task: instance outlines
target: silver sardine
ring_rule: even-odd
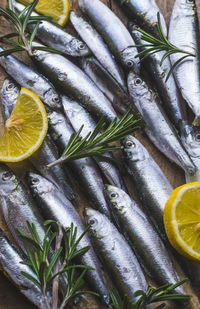
[[[120,226],[124,235],[129,242],[137,257],[147,274],[151,276],[156,281],[158,285],[174,284],[181,280],[173,265],[167,250],[162,241],[159,235],[152,226],[146,215],[139,207],[134,200],[132,200],[128,194],[115,186],[107,185],[105,191],[106,196],[110,204],[110,209]],[[184,294],[183,288],[181,287],[176,289],[176,293]]]
[[[103,114],[108,122],[109,122],[117,117],[115,112],[111,104],[108,100],[89,77],[78,67],[70,61],[64,57],[60,55],[42,51],[37,50],[34,54],[33,59],[38,67],[38,69],[54,83],[57,87],[61,89],[63,93],[67,95],[71,95],[81,103],[81,104],[98,118],[100,118]]]
[[[176,126],[177,130],[181,130],[180,129],[181,122],[184,116],[184,102],[180,95],[180,91],[179,91],[175,82],[174,76],[171,74],[167,82],[166,81],[166,77],[170,69],[171,65],[169,58],[166,58],[162,66],[160,65],[161,59],[164,53],[165,52],[160,52],[149,56],[145,59],[142,62],[146,71],[148,72],[150,77],[153,82],[153,85],[161,98],[163,107],[166,113],[171,120],[172,118],[172,123]],[[141,39],[141,33],[134,29],[135,24],[129,22],[129,28],[133,37],[133,38],[137,45],[146,44],[146,42]],[[146,47],[138,47],[138,53],[146,49]]]
[[[194,124],[199,124],[200,122],[200,103],[200,65],[199,60],[200,40],[199,25],[195,0],[176,0],[171,17],[169,31],[169,41],[180,49],[181,49],[196,55],[196,57],[191,56],[182,61],[175,67],[174,71],[174,75],[176,79],[177,84],[181,91],[183,97],[193,111],[197,118]],[[182,57],[186,54],[176,53],[170,56],[172,65]]]
[[[62,52],[67,55],[69,55],[75,57],[82,57],[86,56],[90,54],[90,52],[88,48],[85,43],[80,40],[64,30],[64,28],[62,28],[55,24],[51,22],[46,21],[42,21],[39,26],[37,31],[36,36],[41,42],[48,46],[56,49]],[[25,7],[25,6],[19,3],[15,2],[14,1],[14,6],[17,12],[20,13]],[[33,30],[34,26],[30,24],[29,23],[28,28],[28,29]],[[35,12],[33,12],[31,16],[41,16]]]
[[[93,57],[82,58],[81,64],[82,68],[86,74],[90,77],[97,86],[104,94],[110,101],[115,110],[122,114],[126,113],[127,109],[130,107],[132,108],[134,113],[137,114],[138,112],[134,107],[133,103],[132,101],[128,95],[128,91],[126,87],[122,87],[113,77],[109,72],[105,70],[103,66],[99,63],[97,59]]]
[[[12,76],[19,85],[28,89],[35,93],[43,102],[45,104],[51,108],[57,110],[61,110],[61,103],[60,98],[54,87],[46,78],[30,67],[18,59],[10,55],[5,57],[0,57],[0,64],[10,76]],[[0,51],[3,51],[3,48],[0,47]]]
[[[163,213],[164,207],[173,189],[171,185],[160,168],[142,144],[133,136],[129,135],[128,137],[123,140],[124,154],[126,162],[126,166],[138,195],[149,216],[154,223],[157,228],[158,232],[163,235],[164,239],[166,236],[163,221]]]
[[[101,34],[111,51],[115,56],[122,64],[127,69],[133,68],[134,72],[139,72],[140,68],[139,62],[138,58],[135,58],[137,51],[135,44],[130,34],[127,29],[118,17],[103,3],[99,0],[79,0],[78,2],[81,9],[84,14],[87,15],[92,22],[99,33]]]
[[[110,218],[110,213],[106,202],[104,197],[103,190],[104,185],[98,167],[92,158],[88,157],[69,162],[66,166],[71,168],[76,180],[78,181],[79,186],[83,191],[89,199],[93,206],[97,208],[100,211],[104,213]],[[48,115],[49,124],[49,128],[51,136],[60,150],[61,155],[67,145],[72,133],[74,133],[74,131],[67,121],[65,117],[61,113],[53,112],[49,112]]]
[[[160,10],[155,1],[156,0],[116,0],[117,3],[120,4],[127,14],[131,20],[135,22],[143,29],[149,33],[153,33],[151,34],[156,35],[158,34],[157,27],[158,23],[157,14],[159,11],[160,15],[161,23],[163,30],[164,34],[167,35],[167,27],[163,16]]]
[[[70,19],[74,27],[84,41],[90,49],[94,55],[108,72],[115,78],[120,85],[125,86],[125,82],[122,75],[114,58],[110,52],[107,46],[100,35],[94,28],[94,27],[72,10],[70,14]]]
[[[13,245],[9,241],[0,228],[0,266],[8,277],[26,298],[30,301],[36,306],[41,309],[48,309],[49,307],[46,303],[45,298],[42,294],[39,288],[31,281],[24,276],[21,272],[25,272],[37,280],[36,276],[30,268],[26,265],[21,264],[22,261],[26,260],[26,257]],[[50,295],[47,295],[49,303],[51,303],[50,299]]]
[[[11,233],[13,237],[22,250],[26,253],[26,249],[28,245],[19,235],[17,229],[20,228],[24,230],[26,234],[30,235],[27,225],[27,221],[34,224],[42,242],[45,235],[45,231],[43,225],[44,221],[35,203],[32,198],[30,193],[25,186],[12,171],[12,170],[5,165],[1,163],[0,166],[0,206],[6,222]]]
[[[84,125],[81,135],[84,139],[89,133],[94,131],[96,127],[96,123],[95,122],[89,113],[77,102],[65,96],[62,96],[63,109],[68,120],[69,121],[76,132],[79,130],[82,125]],[[104,161],[103,161],[97,157],[93,157],[99,166],[102,172],[107,179],[108,182],[121,188],[125,189],[125,185],[120,173],[119,169],[111,163]],[[109,153],[107,153],[103,155],[106,156],[112,159],[114,157]]]
[[[142,270],[138,261],[136,257],[130,247],[127,243],[124,237],[120,234],[116,228],[109,220],[106,216],[102,214],[95,210],[87,208],[85,211],[87,224],[91,226],[90,230],[91,232],[93,242],[97,253],[105,268],[108,272],[113,282],[117,288],[120,295],[121,295],[123,299],[126,294],[130,300],[134,302],[137,298],[133,294],[138,290],[147,290],[147,283]]]
[[[41,176],[30,172],[28,175],[28,181],[33,195],[36,200],[43,215],[47,219],[54,220],[61,224],[64,228],[70,227],[72,223],[77,227],[77,238],[84,232],[85,228],[81,220],[79,215],[73,206],[57,188],[50,182]],[[86,274],[89,282],[94,290],[100,294],[102,299],[104,303],[108,305],[110,301],[107,288],[105,287],[103,276],[96,256],[91,246],[88,252],[83,255],[80,259],[81,263],[89,266],[95,269],[93,270],[88,270]],[[81,240],[79,244],[78,249],[91,245],[89,237],[86,234]]]
[[[174,128],[165,114],[162,108],[160,100],[158,96],[145,82],[141,77],[134,73],[130,71],[128,78],[128,84],[129,92],[134,101],[137,108],[141,114],[146,125],[145,127],[145,131],[148,136],[153,143],[163,154],[182,168],[186,172],[192,175],[195,173],[196,169],[193,163],[186,152],[182,145],[180,140]]]
[[[5,121],[9,118],[14,108],[18,98],[21,88],[15,83],[13,79],[9,78],[6,78],[3,83],[1,91],[3,113]]]

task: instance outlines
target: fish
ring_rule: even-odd
[[[173,9],[170,21],[169,32],[169,41],[173,44],[180,49],[196,55],[195,57],[190,56],[178,63],[174,69],[173,73],[175,77],[178,86],[184,99],[193,111],[195,115],[195,119],[193,123],[196,125],[200,125],[200,81],[199,77],[200,71],[200,58],[199,54],[200,44],[200,39],[199,24],[198,20],[196,2],[193,0],[176,0]],[[184,54],[180,53],[175,53],[170,55],[170,59],[173,66]]]
[[[70,15],[70,20],[76,30],[84,41],[101,64],[116,80],[120,85],[125,86],[125,81],[121,72],[114,58],[110,52],[107,46],[100,35],[91,24],[81,17],[75,12],[71,10]]]
[[[145,213],[141,210],[137,204],[128,194],[118,187],[110,185],[105,185],[105,194],[109,203],[111,211],[119,223],[124,235],[127,239],[138,259],[142,265],[144,270],[150,277],[154,279],[157,284],[161,286],[167,284],[174,284],[181,280],[176,271],[166,248],[159,235],[148,219]],[[179,294],[185,294],[183,288],[179,287],[174,291]]]
[[[110,102],[109,101],[92,81],[80,68],[64,57],[60,55],[47,52],[39,50],[34,52],[34,57],[32,58],[35,63],[40,71],[52,81],[54,85],[60,89],[63,94],[70,95],[75,99],[76,99],[89,111],[95,115],[95,117],[99,118],[104,115],[105,119],[108,123],[117,118],[117,116]]]
[[[122,142],[124,148],[123,150],[123,154],[125,158],[126,165],[125,166],[127,171],[131,178],[133,185],[142,204],[146,210],[151,220],[154,224],[159,234],[166,241],[166,235],[163,220],[163,215],[164,207],[169,197],[173,190],[172,186],[160,168],[146,149],[134,136],[128,135]]]
[[[26,256],[15,246],[9,242],[8,238],[7,238],[4,233],[0,228],[0,266],[3,270],[3,271],[25,297],[34,304],[37,308],[44,309],[48,309],[49,307],[46,302],[45,297],[41,292],[39,288],[30,280],[25,277],[21,272],[25,272],[37,280],[36,276],[33,272],[30,267],[20,263],[27,260]],[[48,302],[51,303],[51,297],[48,293]]]
[[[43,224],[44,220],[39,211],[29,191],[25,186],[19,179],[12,171],[9,167],[2,163],[0,165],[0,206],[4,217],[8,227],[13,237],[18,245],[23,251],[26,255],[26,248],[30,248],[30,244],[22,239],[19,235],[17,229],[19,228],[23,230],[27,235],[31,236],[27,225],[27,221],[34,224],[38,233],[40,240],[43,241],[45,234],[45,230]]]
[[[186,121],[182,123],[181,138],[183,144],[185,148],[189,154],[197,169],[196,173],[194,175],[190,175],[187,173],[185,173],[186,182],[188,183],[191,182],[200,181],[200,127],[198,126],[194,126]]]
[[[166,23],[162,14],[159,8],[154,0],[116,0],[117,3],[122,7],[129,18],[131,20],[138,24],[141,28],[147,32],[152,34],[158,36],[158,32],[157,28],[158,22],[157,15],[159,12],[160,16],[161,23],[162,29],[164,34],[167,35],[167,28]]]
[[[110,214],[103,192],[104,184],[98,167],[91,157],[81,158],[82,159],[74,160],[70,161],[67,165],[70,169],[78,182],[80,188],[89,199],[92,205],[105,214],[110,218]],[[52,110],[47,113],[49,125],[49,130],[50,134],[57,146],[60,151],[61,155],[68,143],[72,133],[75,133],[71,126],[67,121],[65,116]]]
[[[129,92],[134,101],[137,108],[141,114],[145,123],[145,132],[154,145],[169,159],[174,162],[179,166],[186,172],[192,175],[196,172],[196,168],[183,146],[177,133],[164,112],[159,98],[156,92],[151,89],[141,77],[133,72],[130,72],[128,76],[128,84]]]
[[[67,176],[68,172],[66,168],[61,168],[61,166],[55,166],[50,169],[46,169],[46,165],[58,159],[59,155],[56,146],[53,141],[49,134],[47,134],[42,144],[38,150],[33,154],[28,159],[39,172],[45,177],[59,187],[69,200],[75,199],[76,195],[73,190],[70,180]],[[9,78],[6,78],[3,84],[2,89],[2,96],[3,114],[5,114],[5,121],[9,118],[14,108],[18,98],[21,89],[15,82],[15,81]]]
[[[167,115],[171,120],[171,121],[178,131],[180,132],[180,127],[184,117],[185,117],[184,102],[181,97],[180,92],[177,87],[173,74],[170,75],[166,82],[166,77],[171,66],[169,58],[166,58],[162,65],[160,65],[162,57],[166,52],[159,52],[152,55],[149,55],[146,59],[142,60],[142,64],[147,72],[148,72],[150,77],[153,82],[153,86],[160,96],[162,105]],[[129,24],[129,28],[134,40],[138,46],[147,43],[141,39],[142,34],[135,29],[135,25],[131,21]],[[145,47],[138,47],[138,52],[141,52],[147,48]]]
[[[121,114],[125,114],[126,113],[128,108],[132,109],[134,114],[138,115],[139,113],[134,106],[134,105],[128,94],[128,90],[127,87],[122,87],[113,77],[109,72],[104,69],[104,68],[95,57],[92,56],[88,57],[82,58],[81,62],[81,66],[83,70],[93,81],[109,100],[111,102],[114,109]]]
[[[124,237],[120,234],[115,226],[110,221],[106,216],[91,208],[85,208],[85,215],[86,221],[90,226],[90,231],[94,247],[103,265],[108,272],[122,298],[126,295],[133,302],[137,301],[137,297],[134,297],[134,293],[138,290],[146,291],[148,286],[144,275],[140,265],[136,257],[130,247],[127,243]]]
[[[45,218],[49,220],[54,220],[60,224],[65,228],[70,227],[72,223],[77,229],[77,240],[85,229],[79,215],[72,204],[65,197],[57,188],[57,187],[46,179],[41,176],[31,172],[30,171],[27,175],[28,182],[32,193],[34,198],[37,202],[40,210]],[[80,262],[85,265],[92,267],[95,270],[88,270],[86,274],[88,283],[90,283],[93,289],[100,294],[103,301],[106,305],[109,305],[110,299],[107,287],[105,286],[103,276],[96,256],[91,246],[90,240],[87,233],[81,240],[77,248],[81,249],[85,247],[90,246],[90,250],[80,257]]]
[[[0,57],[0,64],[5,70],[20,86],[28,89],[36,94],[42,101],[46,106],[55,110],[61,110],[62,104],[60,100],[60,97],[55,88],[45,77],[40,74],[35,70],[13,56],[9,55],[10,56],[4,56]],[[5,50],[0,46],[0,53]]]
[[[80,126],[84,125],[80,135],[84,138],[89,134],[89,133],[94,131],[96,127],[96,123],[95,122],[89,113],[77,102],[68,97],[64,96],[62,96],[63,110],[64,108],[65,115],[75,131],[77,132],[80,128]],[[103,159],[96,157],[94,157],[95,160],[102,172],[109,182],[111,184],[113,184],[125,190],[127,190],[124,182],[120,174],[120,172],[118,168],[113,164],[109,162],[103,161],[101,160]],[[109,157],[107,158],[113,159],[113,155],[109,153],[105,153],[104,156]]]
[[[14,108],[20,93],[21,87],[18,86],[13,79],[9,77],[4,80],[1,91],[2,103],[2,109],[5,121],[6,120],[11,117],[10,116]]]
[[[135,43],[126,27],[116,15],[104,4],[99,0],[78,0],[79,7],[82,11],[91,21],[97,30],[102,36],[105,41],[113,54],[124,67],[126,70],[130,70],[132,68],[135,72],[139,73],[140,69],[140,64],[138,58],[134,58],[137,54],[137,50],[135,46]]]
[[[51,22],[47,21],[41,21],[41,23],[40,23],[37,31],[36,36],[42,43],[48,46],[56,49],[62,52],[63,54],[68,55],[74,57],[82,57],[87,56],[91,53],[87,45],[82,41],[69,33],[65,31],[65,29]],[[14,6],[15,10],[19,13],[25,8],[25,6],[19,3],[15,2],[14,1]],[[28,27],[29,31],[33,31],[34,27],[34,25],[29,24]],[[41,16],[35,12],[32,12],[31,16]]]
[[[56,146],[51,137],[50,134],[47,134],[43,143],[39,149],[30,157],[29,156],[29,160],[33,165],[40,173],[41,175],[56,185],[62,192],[69,200],[73,200],[76,199],[77,195],[74,191],[73,186],[68,176],[69,172],[67,168],[64,166],[57,165],[48,169],[46,166],[59,158],[59,153]]]

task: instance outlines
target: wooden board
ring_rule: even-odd
[[[4,276],[1,272],[0,274],[0,309],[31,309],[36,308],[30,304]],[[137,134],[138,136],[147,147],[170,181],[174,188],[184,183],[184,174],[181,169],[176,166],[175,164],[171,163],[148,141],[146,137],[141,135],[142,134]],[[170,15],[174,0],[157,0],[157,2],[165,16],[168,22]],[[14,167],[19,176],[23,178],[25,172],[29,167],[28,162],[24,162],[16,165]],[[94,299],[91,299],[89,304],[82,304],[76,308],[89,309],[99,309],[101,308]],[[10,27],[3,18],[0,18],[0,35],[8,33],[11,28]],[[114,0],[111,1],[113,11],[124,21],[126,20],[124,15],[121,11],[116,5]],[[12,239],[10,235],[3,219],[2,215],[0,213],[0,225],[6,232],[10,239]],[[0,67],[0,88],[3,81],[6,76],[5,72]],[[70,2],[71,6],[74,10],[79,11],[78,8],[77,0],[71,0]],[[30,61],[24,53],[17,55],[32,66]],[[194,303],[189,305],[188,309],[191,308],[195,309],[200,308],[196,301],[194,297]],[[81,199],[80,207],[85,206],[87,202],[81,194]],[[171,309],[179,308],[179,305],[171,304],[167,307]],[[0,0],[0,6],[4,8],[6,4],[6,0]],[[128,186],[132,193],[131,183],[127,182]],[[108,0],[104,0],[103,2],[108,5],[110,1]],[[199,6],[200,8],[200,0],[198,1]],[[1,125],[1,118],[0,120],[0,127]]]

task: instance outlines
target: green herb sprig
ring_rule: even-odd
[[[43,50],[56,53],[60,53],[59,51],[53,48],[42,46],[34,46],[33,43],[40,23],[45,20],[50,20],[50,17],[40,16],[31,16],[32,13],[39,0],[35,0],[29,5],[25,7],[23,11],[18,14],[14,9],[13,0],[8,0],[8,8],[4,9],[0,7],[0,16],[2,16],[11,24],[14,29],[14,32],[6,34],[0,37],[0,41],[8,44],[12,46],[12,47],[6,50],[0,52],[0,56],[6,56],[19,51],[26,51],[32,57],[34,50]],[[29,34],[28,29],[28,25],[33,24],[34,26],[32,33]]]
[[[142,34],[141,39],[149,44],[138,44],[134,46],[136,47],[140,47],[145,48],[145,49],[138,53],[135,57],[139,57],[142,61],[146,58],[156,53],[163,51],[165,51],[165,52],[160,62],[161,67],[163,63],[166,58],[171,55],[177,53],[181,53],[185,55],[179,58],[172,66],[167,75],[166,80],[167,81],[175,68],[178,64],[187,58],[193,56],[191,57],[196,57],[196,55],[187,51],[180,49],[171,43],[169,41],[165,35],[161,24],[160,14],[158,11],[157,16],[158,22],[157,27],[158,37],[156,37],[139,28],[135,26],[134,29]]]
[[[28,229],[31,236],[28,236],[22,229],[17,229],[20,235],[29,245],[26,250],[27,250],[28,261],[22,261],[21,263],[29,266],[35,274],[35,278],[26,272],[22,272],[23,275],[34,283],[41,291],[45,298],[48,308],[57,309],[63,309],[71,300],[80,295],[87,294],[98,296],[98,294],[91,291],[81,290],[84,283],[84,277],[87,271],[92,269],[91,267],[83,265],[78,265],[74,263],[74,259],[83,255],[90,249],[90,247],[86,247],[79,249],[78,246],[81,240],[88,231],[89,227],[78,237],[77,234],[77,227],[74,227],[72,223],[70,228],[64,228],[54,221],[49,220],[44,223],[44,225],[47,229],[44,239],[41,241],[34,225],[27,222]],[[52,304],[51,299],[50,294],[52,294]],[[61,300],[58,299],[60,295]]]
[[[180,300],[185,301],[189,301],[189,300],[191,296],[190,295],[178,294],[173,294],[174,289],[175,289],[185,283],[188,279],[187,278],[182,280],[175,284],[167,284],[162,286],[158,288],[154,288],[150,286],[149,287],[146,293],[142,290],[139,290],[134,293],[134,296],[139,298],[138,299],[135,303],[130,302],[127,297],[124,298],[122,306],[119,303],[116,297],[112,291],[110,291],[110,296],[112,301],[112,305],[113,309],[146,309],[149,304],[158,303],[158,302],[167,301],[171,301],[171,300],[175,301]],[[165,307],[167,305],[164,303],[161,304],[154,308],[157,309],[161,309]]]
[[[93,156],[97,156],[104,160],[113,162],[117,163],[118,162],[103,155],[104,153],[114,151],[123,147],[119,146],[107,146],[108,143],[116,141],[125,138],[127,135],[140,128],[139,123],[142,119],[134,119],[134,115],[130,113],[130,108],[119,121],[117,119],[113,120],[107,128],[105,128],[106,124],[105,117],[102,117],[98,123],[94,131],[89,133],[85,138],[81,138],[81,133],[84,126],[83,124],[80,129],[76,133],[72,134],[70,139],[61,157],[57,160],[46,166],[50,168],[56,165],[70,160],[74,160],[79,159],[85,157]]]

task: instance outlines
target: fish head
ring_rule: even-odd
[[[28,181],[28,183],[33,194],[34,195],[42,195],[53,191],[55,187],[54,186],[52,183],[43,177],[37,174],[32,172],[28,172],[26,176]]]
[[[129,47],[125,49],[121,52],[121,53],[120,57],[123,64],[128,71],[133,70],[135,72],[139,73],[140,71],[140,59],[135,57],[137,53],[136,47]]]
[[[10,194],[17,189],[19,182],[18,178],[17,177],[12,171],[11,169],[4,164],[1,163],[0,166],[0,196],[6,196],[9,194]]]
[[[126,212],[126,209],[128,205],[127,202],[127,197],[128,195],[123,190],[118,188],[118,187],[111,185],[106,185],[104,191],[105,196],[109,203],[110,207],[114,208],[114,210],[121,213],[122,214]]]
[[[129,135],[124,139],[122,143],[124,148],[123,148],[125,156],[127,159],[133,162],[141,162],[149,158],[149,154],[145,148],[136,138],[131,135]]]
[[[86,222],[90,227],[90,232],[96,236],[94,237],[101,238],[102,238],[108,235],[108,231],[107,224],[106,224],[108,220],[105,215],[104,215],[96,210],[90,208],[86,208],[84,212],[84,214]]]
[[[76,52],[76,55],[82,57],[88,56],[91,53],[89,49],[85,43],[76,38],[72,39],[74,40],[71,40],[70,44],[70,48],[72,49],[74,55],[74,52]]]
[[[6,104],[9,104],[9,102],[12,102],[12,104],[16,102],[18,98],[20,91],[20,87],[10,78],[6,78],[3,83],[1,93],[2,91],[2,97]]]
[[[183,144],[188,151],[191,156],[196,157],[200,157],[200,127],[198,126],[194,126],[187,124],[182,124],[181,133],[181,139]]]
[[[53,109],[57,110],[61,110],[62,104],[61,99],[59,95],[53,88],[49,88],[44,95],[44,102],[48,102],[48,105],[52,107]]]
[[[146,84],[143,79],[139,76],[140,75],[132,71],[128,73],[128,86],[129,92],[133,99],[134,101],[134,97],[144,97],[147,92],[148,92],[148,88]]]
[[[180,3],[179,4],[181,10],[186,10],[184,11],[188,14],[194,10],[192,9],[196,9],[196,0],[179,0]]]

